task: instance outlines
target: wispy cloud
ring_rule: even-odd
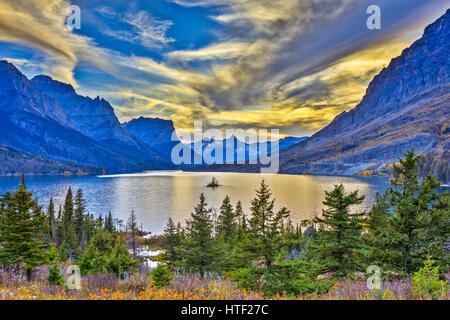
[[[147,11],[138,11],[136,12],[131,10],[125,13],[115,12],[112,8],[106,7],[102,7],[96,10],[96,11],[108,20],[109,24],[113,25],[116,29],[103,30],[103,33],[115,38],[133,43],[139,43],[148,48],[160,47],[171,42],[176,41],[166,35],[169,28],[172,26],[173,22],[169,20],[162,20],[152,17]],[[119,28],[118,23],[126,24],[130,27],[129,30],[116,30]]]

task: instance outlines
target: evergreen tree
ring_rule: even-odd
[[[71,187],[69,187],[65,200],[63,208],[62,219],[62,229],[63,233],[62,242],[60,250],[63,256],[65,256],[69,259],[75,259],[77,255],[77,249],[78,245],[75,230],[74,211],[74,207],[73,196]]]
[[[111,273],[122,276],[125,273],[133,271],[138,265],[139,263],[131,257],[128,251],[127,247],[122,239],[115,240],[115,242],[113,247],[111,251],[108,255],[106,259],[107,266],[107,270]]]
[[[281,229],[281,225],[282,220],[289,217],[289,211],[284,207],[276,213],[274,210],[274,205],[275,199],[271,199],[271,193],[270,189],[263,180],[258,190],[256,190],[256,196],[251,202],[251,217],[249,221],[248,234],[247,240],[244,246],[244,250],[249,253],[248,257],[253,257],[253,259],[262,259],[263,265],[266,267],[270,267],[279,251],[282,245]]]
[[[83,235],[83,228],[84,216],[86,212],[86,201],[83,197],[83,193],[81,189],[78,189],[74,200],[74,215],[75,233],[78,244],[81,244],[81,242]]]
[[[199,272],[203,275],[208,271],[215,271],[219,270],[219,260],[220,254],[216,240],[213,237],[213,224],[211,216],[211,209],[207,207],[207,204],[203,192],[200,197],[200,201],[196,206],[191,214],[191,219],[187,221],[186,232],[186,239],[184,247],[182,250],[183,264],[186,270],[190,270],[194,272]]]
[[[95,225],[96,229],[104,228],[103,227],[104,223],[103,222],[103,218],[101,213],[98,218],[95,221]]]
[[[131,238],[131,242],[133,255],[133,259],[137,260],[138,256],[138,244],[137,240],[138,228],[136,217],[133,210],[132,209],[131,215],[130,215],[127,223],[127,227],[128,231],[130,234]]]
[[[389,209],[389,205],[387,200],[386,195],[382,197],[378,192],[376,195],[376,202],[368,214],[364,222],[367,232],[362,234],[362,241],[364,245],[363,250],[358,253],[362,262],[363,262],[367,265],[374,264],[380,266],[383,270],[385,267],[382,257],[391,254],[389,249],[393,240],[391,237],[392,232],[390,224],[391,213]]]
[[[237,218],[239,223],[239,227],[245,230],[247,226],[246,225],[247,223],[245,214],[243,211],[241,201],[238,201],[236,205],[235,212]]]
[[[53,198],[50,198],[49,207],[48,205],[47,215],[49,230],[49,236],[53,243],[56,243],[56,229],[55,210],[53,200]]]
[[[62,276],[60,268],[58,266],[54,265],[49,268],[49,274],[46,278],[50,285],[60,286],[64,285],[64,277]]]
[[[179,248],[181,244],[181,236],[179,228],[181,228],[181,224],[177,229],[171,218],[169,218],[168,222],[164,231],[164,235],[165,245],[163,257],[164,260],[171,269],[176,267],[181,258],[179,252]]]
[[[40,265],[46,264],[47,260],[46,250],[49,248],[49,244],[45,242],[46,236],[48,233],[48,227],[45,216],[42,212],[42,207],[38,205],[37,200],[32,198],[32,193],[27,191],[23,174],[22,179],[18,189],[12,195],[2,198],[2,204],[0,226],[1,231],[0,238],[0,264],[4,266],[15,264],[21,264],[26,271],[28,281],[31,277],[33,268]]]
[[[152,285],[158,288],[162,288],[165,287],[170,284],[170,282],[174,279],[174,275],[171,272],[169,268],[164,265],[160,263],[159,263],[156,268],[152,271],[152,278],[151,276],[152,281]]]
[[[61,206],[59,206],[57,219],[56,220],[56,241],[55,243],[57,248],[60,248],[61,245],[63,240],[64,230],[63,232],[62,215],[62,210]]]
[[[115,231],[114,224],[111,212],[109,212],[107,218],[105,220],[105,230],[111,233],[114,233]]]
[[[385,202],[382,206],[378,205],[374,208],[380,211],[379,215],[388,220],[388,224],[377,229],[370,229],[367,237],[374,239],[370,253],[370,257],[383,266],[384,271],[391,271],[400,275],[411,275],[421,267],[429,255],[443,266],[448,266],[449,259],[444,247],[450,233],[450,209],[448,197],[448,193],[440,194],[436,191],[440,184],[433,175],[429,175],[420,183],[416,171],[419,157],[415,156],[413,148],[405,154],[405,159],[399,159],[399,164],[394,166],[394,177],[391,181],[391,186],[385,193]]]
[[[349,207],[362,203],[365,196],[360,196],[358,191],[350,193],[346,193],[342,184],[335,186],[334,190],[326,193],[324,204],[327,208],[323,210],[322,217],[316,217],[313,221],[319,225],[319,230],[316,237],[312,242],[310,248],[310,254],[323,265],[323,272],[330,272],[339,277],[348,275],[362,268],[357,259],[357,254],[362,248],[360,237],[362,230],[361,219],[365,213],[351,213]]]
[[[233,209],[229,196],[226,196],[222,203],[218,217],[218,222],[217,229],[218,237],[222,239],[227,245],[232,245],[234,242],[237,234],[238,228],[238,224],[236,221],[237,216]]]

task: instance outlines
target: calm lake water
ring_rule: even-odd
[[[373,202],[377,191],[382,193],[389,184],[388,179],[381,177],[351,177],[253,174],[231,173],[196,173],[176,171],[165,171],[163,172],[148,172],[132,174],[101,176],[68,177],[58,176],[31,176],[26,179],[27,186],[38,198],[40,204],[47,205],[50,197],[53,197],[56,205],[63,204],[65,195],[70,185],[75,192],[79,187],[83,190],[87,203],[89,212],[97,216],[107,214],[110,210],[114,218],[126,220],[132,209],[145,229],[155,234],[162,233],[169,216],[176,222],[183,222],[190,214],[198,200],[201,193],[204,193],[210,207],[219,208],[224,196],[229,195],[234,205],[239,199],[248,214],[251,199],[255,196],[255,191],[263,178],[271,188],[277,209],[284,206],[290,210],[293,222],[311,218],[321,212],[324,191],[330,191],[335,184],[343,183],[347,190],[357,190],[366,195],[366,202],[355,209],[363,210],[369,208]],[[16,189],[20,181],[20,177],[0,177],[0,194]],[[222,186],[214,189],[205,187],[214,175]]]

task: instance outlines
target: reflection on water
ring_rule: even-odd
[[[176,222],[183,222],[189,216],[201,193],[205,194],[208,204],[213,207],[219,208],[222,201],[228,194],[234,204],[240,200],[247,214],[249,209],[251,199],[263,178],[271,188],[273,195],[276,199],[275,204],[277,208],[284,206],[290,210],[293,222],[311,218],[321,212],[324,191],[333,189],[334,184],[343,183],[348,191],[357,190],[366,195],[366,201],[356,209],[362,210],[369,208],[375,197],[376,192],[384,192],[388,184],[388,179],[380,177],[371,177],[367,178],[357,177],[311,176],[227,173],[192,173],[177,171],[168,172],[149,172],[136,174],[78,177],[27,177],[27,186],[39,199],[40,203],[46,205],[52,196],[56,204],[62,204],[69,185],[75,190],[79,188],[83,190],[88,203],[88,210],[95,215],[111,213],[115,217],[125,221],[132,209],[146,230],[156,233],[161,233],[170,216]],[[0,177],[0,194],[16,189],[20,181],[20,177]],[[222,186],[214,189],[205,187],[214,175]]]

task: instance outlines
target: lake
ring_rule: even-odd
[[[80,187],[83,191],[86,199],[89,212],[96,216],[100,214],[105,215],[110,211],[114,217],[126,221],[133,209],[143,228],[155,234],[161,234],[170,216],[175,222],[182,222],[189,217],[202,192],[206,195],[208,205],[218,209],[225,196],[229,195],[234,205],[240,200],[247,215],[249,211],[250,202],[263,178],[269,185],[276,200],[275,205],[277,209],[284,206],[290,210],[293,222],[309,219],[321,212],[324,192],[332,189],[335,184],[343,183],[348,191],[358,190],[367,196],[365,202],[354,209],[361,210],[370,208],[377,192],[383,193],[390,181],[385,177],[350,177],[328,176],[258,174],[234,173],[197,173],[177,171],[143,172],[142,173],[100,176],[30,176],[26,178],[27,186],[39,200],[39,204],[47,205],[51,196],[55,199],[56,211],[59,204],[63,205],[65,195],[70,185],[75,192]],[[20,177],[0,177],[0,194],[16,189],[20,181]],[[214,189],[205,187],[214,175],[222,186]]]

